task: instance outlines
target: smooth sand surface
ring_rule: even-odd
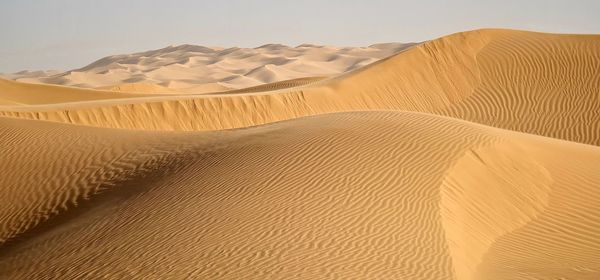
[[[148,85],[123,86],[133,90],[96,90],[5,81],[0,84],[0,171],[0,278],[15,279],[124,279],[600,279],[600,70],[600,36],[547,34],[507,30],[480,30],[454,34],[420,44],[379,62],[333,77],[315,75],[219,93],[188,93],[135,90]]]
[[[25,71],[4,75],[5,78],[30,83],[42,83],[114,90],[129,92],[133,91],[149,93],[164,92],[196,93],[217,92],[306,77],[334,75],[359,68],[407,48],[415,44],[387,43],[389,44],[378,44],[367,47],[342,47],[311,45],[307,44],[294,47],[276,44],[270,44],[254,48],[219,48],[189,45],[172,46],[152,51],[105,57],[84,67],[64,72],[54,71]]]

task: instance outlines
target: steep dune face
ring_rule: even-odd
[[[526,225],[537,218],[548,207],[551,188],[554,180],[546,167],[528,152],[528,147],[506,140],[470,150],[454,163],[447,173],[441,186],[441,207],[442,223],[446,230],[449,252],[453,256],[456,279],[471,279],[483,257],[498,238]]]
[[[584,36],[564,35],[549,37],[544,34],[531,34],[523,33],[516,38],[503,36],[489,44],[477,57],[481,75],[480,85],[474,89],[474,94],[460,103],[444,110],[442,114],[508,129],[596,145],[600,144],[600,99],[600,36]],[[480,108],[483,112],[475,114],[469,112],[469,108]]]
[[[257,93],[270,91],[285,90],[291,88],[305,86],[313,84],[319,81],[325,80],[328,77],[305,77],[296,79],[280,81],[257,86],[223,92],[220,94],[228,94],[251,93]]]
[[[600,238],[592,232],[600,224],[597,191],[600,175],[592,166],[600,165],[600,148],[505,131],[448,118],[416,113],[382,112],[355,112],[304,118],[260,127],[222,132],[196,133],[133,132],[19,120],[2,119],[2,146],[16,145],[8,135],[26,139],[19,144],[45,153],[8,155],[12,174],[3,181],[11,186],[3,190],[14,207],[2,210],[3,241],[0,247],[0,275],[10,278],[79,277],[155,278],[178,277],[235,279],[248,278],[437,279],[517,279],[525,274],[543,278],[577,275],[577,279],[594,279],[600,268]],[[58,176],[33,190],[26,186],[32,182],[48,173]],[[26,210],[33,196],[41,208]],[[568,256],[568,265],[561,264]]]
[[[369,67],[339,78],[327,86],[327,92],[334,92],[343,95],[344,104],[351,104],[352,109],[399,109],[434,113],[463,119],[497,127],[596,145],[600,144],[600,76],[600,36],[558,35],[506,30],[482,30],[455,34],[428,42]]]
[[[215,95],[200,97],[176,97],[161,99],[131,101],[126,103],[89,102],[78,107],[55,105],[32,109],[12,107],[3,110],[2,115],[79,123],[93,126],[158,130],[209,130],[242,127],[316,114],[341,111],[383,109],[420,111],[460,118],[492,126],[590,144],[599,145],[600,103],[600,37],[579,35],[557,35],[505,30],[481,30],[454,34],[419,45],[367,67],[321,82],[261,94]],[[148,118],[160,120],[148,122]]]

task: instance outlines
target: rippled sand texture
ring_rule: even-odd
[[[335,77],[305,78],[222,93],[192,95],[134,92],[111,96],[116,92],[2,81],[0,85],[0,145],[3,149],[0,155],[0,278],[15,279],[96,278],[123,279],[600,279],[600,70],[600,36],[545,34],[505,30],[481,30],[454,34],[417,45],[387,59]]]
[[[77,104],[52,104],[35,108],[15,106],[0,110],[0,115],[50,120],[105,127],[146,129],[153,130],[209,130],[244,127],[310,115],[349,110],[402,110],[426,112],[454,117],[492,126],[590,144],[600,145],[600,93],[600,36],[556,35],[504,30],[482,30],[455,34],[416,46],[389,58],[341,76],[302,86],[259,93],[218,94],[198,96],[173,96],[121,101],[90,101]]]

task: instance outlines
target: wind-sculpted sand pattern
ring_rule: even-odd
[[[50,86],[7,82],[1,93],[0,153],[0,278],[19,279],[417,279],[600,279],[600,71],[600,36],[558,35],[505,30],[481,30],[454,34],[418,45],[371,65],[338,76],[290,80],[239,90],[204,94],[154,93],[114,92]],[[47,99],[37,98],[48,87]],[[77,93],[87,96],[76,102]]]
[[[600,146],[600,70],[600,36],[580,35],[556,35],[506,30],[482,30],[455,34],[418,45],[389,58],[338,77],[281,91],[247,94],[218,94],[198,96],[176,96],[130,99],[118,101],[94,101],[75,104],[54,104],[36,107],[8,106],[0,109],[0,115],[75,123],[101,127],[130,128],[153,130],[214,130],[244,127],[299,117],[332,112],[362,110],[403,110],[433,113],[472,121],[487,125]]]
[[[600,222],[596,187],[600,182],[600,176],[592,166],[600,164],[600,148],[504,131],[448,118],[416,113],[382,112],[356,112],[304,118],[250,129],[208,133],[143,133],[45,123],[3,119],[3,130],[19,137],[35,132],[25,144],[33,150],[45,149],[45,153],[10,157],[11,166],[20,166],[6,182],[16,182],[6,191],[14,194],[11,201],[25,205],[36,199],[46,201],[45,207],[29,212],[23,207],[5,210],[3,221],[32,221],[24,230],[10,232],[0,255],[1,275],[23,278],[108,276],[114,278],[130,277],[263,278],[406,278],[469,279],[485,270],[504,275],[501,262],[513,262],[523,269],[544,268],[543,259],[530,252],[550,240],[556,256],[569,256],[573,266],[588,269],[587,276],[599,267],[600,243],[592,230]],[[63,172],[54,174],[62,183],[47,182],[31,190],[23,177],[37,169],[32,158],[63,158],[66,152],[57,145],[48,147],[52,141],[70,146],[75,142],[104,151],[98,154],[91,149],[71,149],[67,155],[88,161],[65,158],[65,162],[43,163],[44,168]],[[578,219],[568,215],[584,209],[587,214]],[[528,239],[527,231],[536,233],[538,243]],[[561,157],[547,157],[544,151],[551,149]],[[569,243],[557,242],[568,235]],[[2,228],[20,228],[8,224]],[[29,182],[39,182],[34,175]]]

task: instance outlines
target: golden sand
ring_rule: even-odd
[[[91,278],[184,279],[600,279],[600,70],[600,36],[547,34],[508,30],[479,30],[454,34],[414,46],[379,62],[333,77],[315,75],[236,90],[188,93],[146,84],[123,85],[121,89],[98,90],[0,80],[0,171],[0,278],[15,279]]]

